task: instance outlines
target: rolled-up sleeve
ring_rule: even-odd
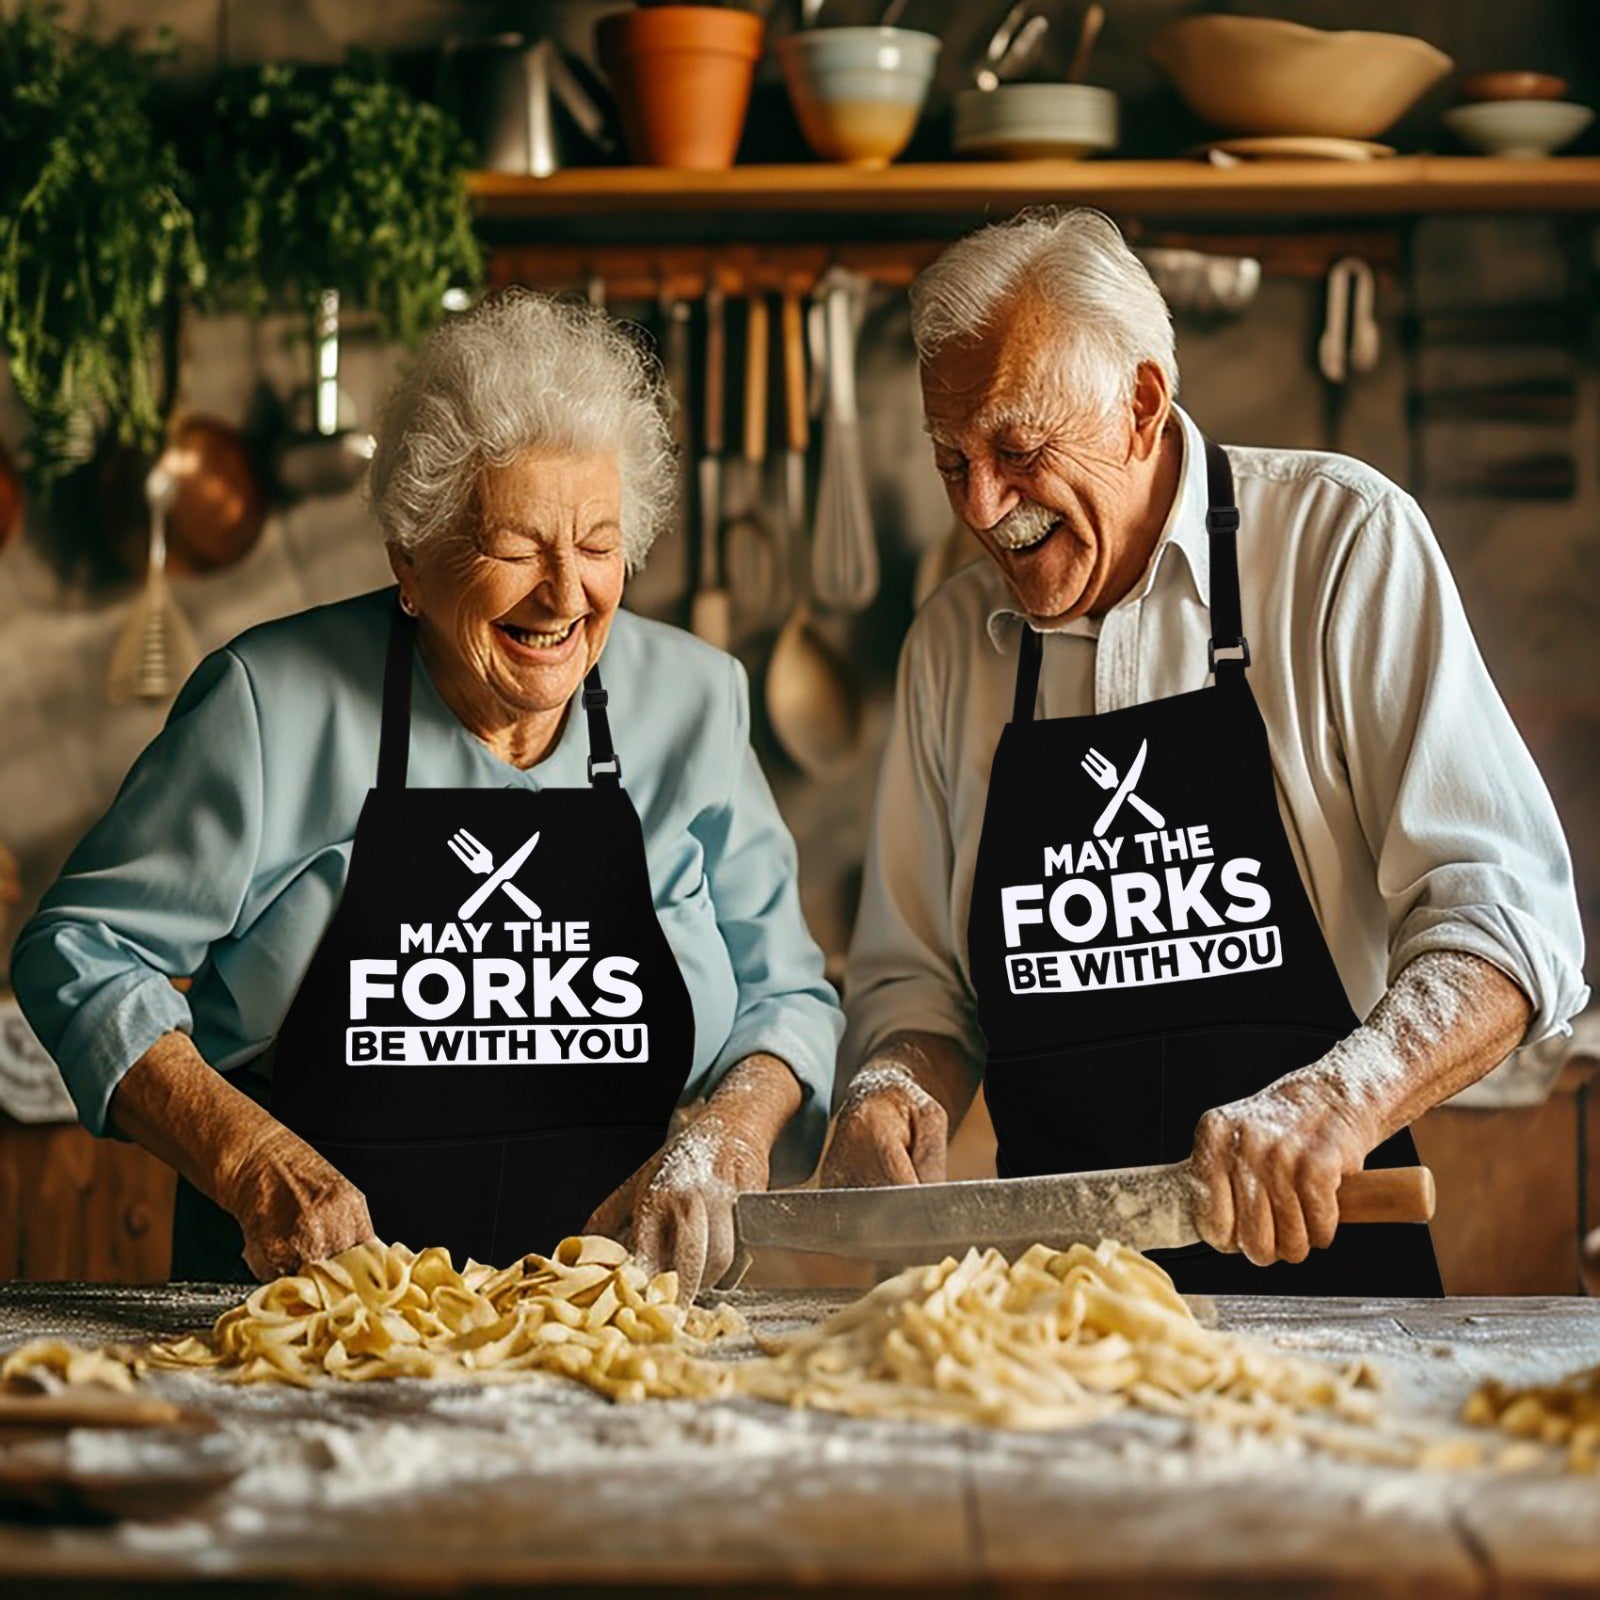
[[[880,771],[865,862],[862,897],[850,951],[845,988],[847,1027],[843,1060],[857,1066],[891,1033],[912,1030],[953,1039],[974,1064],[985,1056],[971,993],[957,956],[952,891],[954,855],[944,763],[941,758],[937,687],[930,680],[927,634],[920,623],[913,625],[900,658],[892,723]]]
[[[1327,641],[1332,710],[1360,823],[1371,850],[1388,916],[1389,981],[1424,951],[1452,950],[1475,954],[1501,969],[1522,988],[1534,1006],[1524,1045],[1560,1031],[1589,998],[1582,979],[1583,937],[1568,847],[1550,795],[1485,666],[1441,551],[1418,505],[1403,493],[1390,492],[1375,504],[1350,545],[1332,600]]]
[[[162,730],[139,757],[109,808],[82,840],[16,941],[10,970],[18,1001],[30,1025],[56,1062],[86,1128],[104,1134],[110,1097],[124,1073],[167,1031],[193,1031],[189,1003],[168,979],[197,972],[213,942],[233,930],[253,874],[261,826],[262,766],[258,716],[246,669],[226,648],[206,658],[185,683]]]
[[[726,800],[703,817],[697,830],[705,853],[705,868],[718,927],[730,957],[738,992],[732,1028],[700,1084],[689,1084],[686,1095],[709,1092],[733,1066],[753,1053],[769,1053],[787,1062],[804,1091],[803,1103],[779,1147],[783,1168],[809,1171],[820,1153],[828,1119],[836,1056],[844,1019],[825,973],[822,953],[806,927],[799,900],[796,849],[750,744],[748,681],[742,665],[730,659],[728,677],[728,741],[724,769],[731,775]]]

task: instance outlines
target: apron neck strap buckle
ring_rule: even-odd
[[[597,758],[591,754],[587,760],[588,780],[593,787],[602,784],[606,786],[619,786],[622,773],[620,758],[615,753],[603,758]]]
[[[1251,657],[1247,639],[1242,634],[1229,638],[1212,638],[1207,641],[1208,669],[1215,675],[1220,659],[1223,666],[1236,666],[1241,669],[1250,665]],[[1230,655],[1219,658],[1218,650],[1237,651],[1238,655]]]

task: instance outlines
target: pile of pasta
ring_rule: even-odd
[[[8,1352],[0,1364],[0,1383],[24,1382],[44,1392],[86,1386],[133,1393],[144,1361],[133,1347],[118,1345],[95,1347],[78,1346],[61,1339],[48,1337],[31,1340]]]
[[[1567,1375],[1553,1384],[1518,1388],[1489,1379],[1470,1397],[1463,1411],[1463,1420],[1471,1424],[1496,1427],[1517,1439],[1565,1449],[1567,1467],[1574,1472],[1600,1474],[1600,1365]]]
[[[152,1346],[147,1359],[155,1367],[213,1368],[234,1382],[309,1384],[322,1377],[359,1381],[400,1377],[484,1378],[535,1372],[559,1373],[618,1401],[712,1395],[728,1386],[728,1370],[702,1358],[707,1341],[743,1326],[731,1309],[710,1312],[679,1303],[676,1274],[647,1275],[621,1246],[606,1238],[568,1237],[549,1258],[534,1253],[501,1270],[470,1261],[458,1272],[442,1247],[413,1252],[402,1245],[365,1244],[264,1285],[218,1319],[208,1335]]]
[[[229,1382],[310,1385],[324,1379],[363,1381],[407,1377],[489,1381],[543,1372],[574,1380],[617,1402],[738,1395],[848,1415],[1038,1430],[1078,1427],[1129,1409],[1293,1439],[1332,1453],[1400,1465],[1524,1467],[1564,1446],[1572,1470],[1600,1473],[1600,1366],[1538,1388],[1486,1383],[1467,1401],[1463,1421],[1500,1430],[1474,1437],[1405,1428],[1379,1410],[1376,1373],[1364,1362],[1342,1367],[1294,1356],[1201,1323],[1160,1266],[1113,1240],[1060,1252],[1037,1244],[1012,1261],[993,1249],[903,1271],[822,1322],[739,1362],[713,1360],[708,1348],[718,1337],[745,1331],[742,1319],[727,1305],[710,1311],[679,1303],[676,1274],[648,1275],[612,1240],[566,1238],[551,1256],[529,1255],[503,1270],[468,1261],[458,1272],[446,1250],[368,1243],[261,1286],[201,1335],[149,1346],[78,1347],[57,1339],[35,1339],[0,1360],[0,1379],[47,1390],[84,1383],[129,1391],[148,1367],[210,1370]]]
[[[1201,1324],[1160,1267],[1125,1246],[1109,1240],[1093,1249],[1079,1244],[1062,1253],[1037,1244],[1012,1262],[993,1249],[902,1272],[816,1327],[784,1341],[768,1359],[746,1364],[738,1376],[741,1392],[797,1405],[856,1415],[953,1421],[1022,1429],[1055,1429],[1086,1424],[1128,1407],[1281,1434],[1311,1416],[1364,1425],[1374,1420],[1376,1379],[1364,1364],[1345,1369],[1286,1356]]]

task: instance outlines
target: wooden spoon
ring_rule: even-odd
[[[1102,4],[1091,4],[1086,10],[1080,29],[1079,37],[1064,81],[1068,83],[1078,83],[1083,81],[1087,71],[1089,59],[1105,21],[1105,10]]]
[[[859,748],[862,728],[860,696],[843,660],[814,625],[809,604],[809,563],[804,546],[804,467],[808,430],[801,302],[797,290],[787,287],[782,299],[782,335],[786,412],[785,549],[796,598],[795,608],[778,634],[768,666],[764,691],[769,719],[778,742],[798,767],[814,776],[826,776],[846,764]]]
[[[761,510],[767,440],[767,402],[769,318],[765,294],[753,289],[747,303],[743,441],[740,490],[736,511],[731,513],[723,531],[725,559],[734,613],[746,616],[759,625],[773,614],[776,567],[772,541]]]
[[[723,585],[720,537],[724,404],[725,321],[723,288],[713,281],[706,292],[705,427],[699,471],[700,548],[696,588],[691,601],[690,631],[721,650],[731,646],[731,611],[728,592]]]

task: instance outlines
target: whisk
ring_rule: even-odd
[[[828,400],[814,525],[813,586],[817,599],[825,606],[839,611],[860,611],[870,604],[879,589],[880,569],[864,469],[856,400],[852,301],[860,281],[838,272],[825,289]]]

